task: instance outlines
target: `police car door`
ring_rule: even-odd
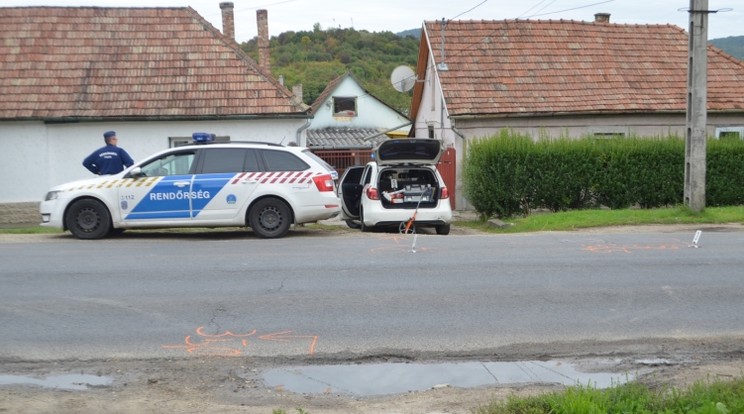
[[[119,188],[120,212],[123,221],[131,224],[138,222],[152,223],[162,221],[170,223],[190,220],[191,202],[195,195],[191,188],[193,179],[192,168],[196,154],[194,150],[186,150],[168,154],[140,166],[141,172],[139,176],[127,178],[127,182]]]
[[[243,207],[250,201],[250,197],[257,187],[258,181],[252,178],[254,172],[259,171],[255,150],[248,148],[214,148],[206,147],[201,150],[196,168],[197,173],[194,180],[192,191],[203,196],[192,199],[192,219],[200,221],[234,221],[238,224],[245,223],[245,217],[241,212]]]

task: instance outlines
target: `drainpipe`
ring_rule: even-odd
[[[308,119],[304,125],[297,130],[296,135],[296,140],[295,142],[297,146],[302,146],[301,139],[302,132],[306,130],[311,124],[310,120]]]

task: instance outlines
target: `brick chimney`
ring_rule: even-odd
[[[267,71],[270,71],[270,43],[268,27],[268,23],[267,10],[263,9],[259,9],[257,12],[257,30],[258,62],[259,66]]]
[[[235,41],[234,8],[234,4],[231,2],[223,2],[219,4],[222,11],[223,35]]]
[[[597,13],[594,15],[595,19],[594,22],[596,23],[605,24],[609,24],[610,22],[610,13]]]

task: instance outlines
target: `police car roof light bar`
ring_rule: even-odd
[[[209,133],[203,132],[194,132],[192,135],[192,140],[194,144],[205,144],[214,142],[216,137],[216,134]]]

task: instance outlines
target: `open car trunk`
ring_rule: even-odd
[[[432,169],[423,167],[386,167],[381,170],[377,185],[383,208],[395,208],[414,209],[418,206],[420,208],[431,208],[436,206],[440,193],[436,175]]]

